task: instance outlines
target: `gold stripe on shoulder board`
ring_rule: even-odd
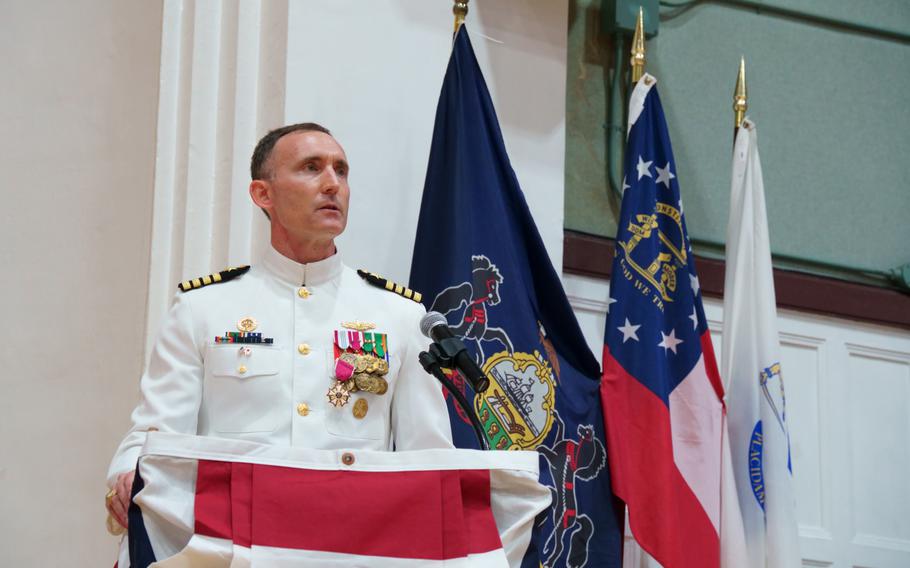
[[[358,268],[357,273],[368,283],[379,288],[392,292],[410,300],[420,303],[423,295],[404,286],[391,281],[375,273]]]
[[[184,281],[178,284],[178,288],[183,292],[187,292],[193,290],[212,284],[226,282],[245,274],[251,268],[247,265],[234,268],[229,268],[220,272]]]

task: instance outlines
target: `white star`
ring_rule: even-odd
[[[691,273],[689,274],[690,278],[691,287],[694,294],[698,294],[700,289],[700,285],[698,277]]]
[[[695,307],[693,305],[693,310],[692,315],[688,316],[693,322],[693,330],[696,330],[698,325],[698,320],[697,311]]]
[[[661,331],[662,339],[658,346],[665,348],[665,354],[669,350],[676,354],[677,354],[676,346],[684,341],[675,337],[675,329],[671,329],[670,335],[665,334]]]
[[[612,297],[608,297],[607,302],[607,306],[606,311],[609,315],[610,310],[610,306],[614,303],[618,301]]]
[[[662,169],[656,166],[656,170],[658,173],[656,183],[664,183],[669,190],[670,186],[670,180],[675,179],[676,176],[670,171],[670,166],[669,161],[666,166]]]
[[[624,193],[626,189],[628,189],[631,187],[627,184],[626,177],[626,176],[623,177],[622,188],[622,192]]]
[[[640,180],[645,176],[649,177],[653,177],[649,170],[649,168],[653,162],[652,161],[644,162],[641,156],[639,156],[638,165],[637,163],[638,180]]]
[[[624,326],[616,328],[623,333],[623,344],[630,338],[636,340],[634,341],[639,341],[636,331],[642,326],[640,325],[632,325],[627,317]]]
[[[678,208],[681,215],[684,214],[684,210],[683,205],[681,198],[680,198],[678,202],[679,207]]]

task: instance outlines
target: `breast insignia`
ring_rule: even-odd
[[[361,269],[357,270],[358,275],[372,285],[395,293],[406,298],[414,301],[420,303],[422,299],[422,294],[406,287],[388,280],[374,273]]]
[[[178,284],[178,288],[183,292],[187,292],[191,290],[197,289],[211,284],[225,282],[233,279],[245,273],[251,268],[248,264],[240,267],[232,267],[222,271],[202,277],[184,281]]]

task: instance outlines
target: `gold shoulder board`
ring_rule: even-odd
[[[178,288],[183,292],[187,292],[196,289],[212,284],[224,282],[231,280],[245,273],[251,268],[248,264],[240,267],[232,267],[222,271],[202,277],[184,281],[178,284]]]
[[[414,301],[420,303],[422,299],[422,294],[406,287],[388,280],[374,273],[358,268],[357,272],[365,281],[372,285],[397,294],[401,296]]]

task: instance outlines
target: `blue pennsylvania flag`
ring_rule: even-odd
[[[411,270],[410,286],[422,292],[427,309],[445,314],[454,333],[462,338],[491,381],[489,389],[475,394],[457,374],[452,377],[472,403],[495,450],[536,449],[540,455],[541,482],[552,490],[552,507],[539,516],[523,566],[617,568],[621,565],[622,520],[613,505],[599,391],[600,368],[584,339],[534,223],[508,157],[493,106],[464,25],[457,35],[439,100]],[[458,447],[477,448],[477,442],[466,418],[448,400],[455,442]]]

